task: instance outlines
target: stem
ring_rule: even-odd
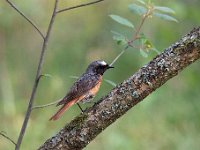
[[[7,139],[11,142],[16,146],[16,143],[9,137],[2,132],[0,132],[0,135]]]
[[[34,99],[38,85],[40,77],[41,71],[43,64],[44,60],[44,56],[46,49],[46,48],[49,38],[53,23],[54,23],[54,20],[56,16],[56,12],[58,1],[59,0],[55,0],[55,3],[53,12],[48,28],[46,35],[44,39],[44,40],[41,52],[39,61],[36,75],[34,84],[31,95],[28,106],[24,121],[18,138],[17,144],[15,148],[15,150],[19,150],[20,146],[24,136],[25,131],[27,127],[28,122],[31,114],[33,102],[34,102]]]
[[[120,56],[124,54],[123,53],[130,47],[128,46],[126,46],[117,56],[112,62],[110,65],[111,66],[120,58],[118,57],[122,57]]]
[[[132,43],[138,38],[138,34],[139,34],[144,23],[147,17],[147,15],[143,15],[145,16],[143,17],[139,26],[137,30],[136,31],[135,35],[134,36],[132,41],[131,39],[131,43]]]
[[[98,3],[103,1],[105,0],[98,0],[96,1],[91,2],[82,4],[75,6],[74,6],[67,8],[62,9],[56,12],[59,13],[73,9],[76,9],[77,8],[86,6]]]
[[[43,108],[53,105],[57,104],[58,102],[62,100],[63,99],[58,99],[60,100],[54,101],[54,102],[43,105],[36,106],[32,107],[32,110],[35,109]]]
[[[25,16],[25,14],[18,9],[11,1],[7,0],[6,0],[9,5],[14,9],[26,20],[33,26],[43,39],[45,38],[43,34],[37,26],[32,20]]]
[[[144,23],[147,18],[149,14],[149,11],[147,11],[142,18],[141,22],[138,27],[133,37],[133,39],[127,42],[128,44],[115,58],[110,65],[111,66],[122,56],[129,47],[133,47],[132,44],[134,41],[138,39],[138,36]]]

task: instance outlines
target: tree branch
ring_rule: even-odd
[[[32,107],[32,110],[37,109],[48,107],[56,104],[63,99],[60,99],[58,100],[47,104],[35,106]]]
[[[87,6],[98,3],[103,1],[105,0],[98,0],[96,1],[90,2],[82,4],[75,6],[70,7],[62,9],[57,11],[57,13],[59,13],[70,10],[78,8]]]
[[[0,132],[0,135],[7,139],[8,140],[16,146],[16,143],[9,137],[2,132]]]
[[[18,9],[11,1],[7,0],[6,0],[9,5],[15,10],[26,20],[33,26],[43,39],[44,39],[44,35],[43,34],[37,26],[32,20],[25,16],[25,14]]]
[[[128,79],[114,88],[111,92],[104,97],[99,100],[93,107],[89,108],[82,114],[78,116],[68,124],[61,129],[57,134],[46,141],[38,150],[78,150],[84,148],[89,143],[100,133],[111,124],[124,114],[135,105],[141,101],[147,96],[161,86],[171,78],[175,76],[183,69],[200,58],[200,27],[193,30],[179,41],[173,44],[162,53],[154,58],[151,62],[144,66]]]
[[[50,34],[56,15],[56,13],[58,2],[58,0],[55,0],[54,9],[52,15],[47,31],[46,35],[44,39],[42,48],[39,61],[36,75],[35,80],[32,91],[28,106],[25,116],[25,118],[19,135],[16,147],[15,146],[15,150],[19,150],[22,140],[24,136],[25,131],[30,117],[34,100],[38,85],[40,80],[42,67],[43,65],[44,60],[44,56],[46,49]]]

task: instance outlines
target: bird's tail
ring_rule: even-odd
[[[50,121],[53,120],[54,121],[60,118],[67,109],[71,106],[76,103],[76,99],[73,100],[63,105],[53,116],[49,119]]]

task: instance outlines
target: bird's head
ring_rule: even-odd
[[[104,61],[102,60],[98,60],[93,62],[88,66],[88,67],[86,71],[87,73],[91,73],[103,75],[103,73],[107,70],[111,68],[115,68],[111,66]]]

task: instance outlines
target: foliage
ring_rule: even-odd
[[[133,3],[128,5],[128,9],[131,11],[133,15],[138,14],[140,17],[141,15],[141,23],[137,29],[135,29],[135,34],[133,39],[128,39],[128,35],[124,35],[115,31],[111,31],[113,34],[113,39],[116,40],[118,45],[123,44],[123,45],[127,45],[126,48],[128,47],[132,47],[136,49],[139,49],[140,53],[143,57],[148,57],[148,53],[153,50],[154,51],[158,53],[160,53],[145,35],[146,34],[142,33],[139,35],[138,35],[141,31],[141,27],[143,26],[144,22],[147,18],[151,18],[154,16],[164,20],[178,22],[171,14],[175,14],[175,11],[169,7],[159,6],[154,5],[151,1],[146,2],[142,0],[138,0],[137,3]],[[134,28],[134,26],[132,22],[125,18],[118,15],[110,15],[111,18],[118,23],[119,23],[128,27]],[[138,40],[140,41],[140,45],[136,47],[134,46],[134,42],[136,41]]]

